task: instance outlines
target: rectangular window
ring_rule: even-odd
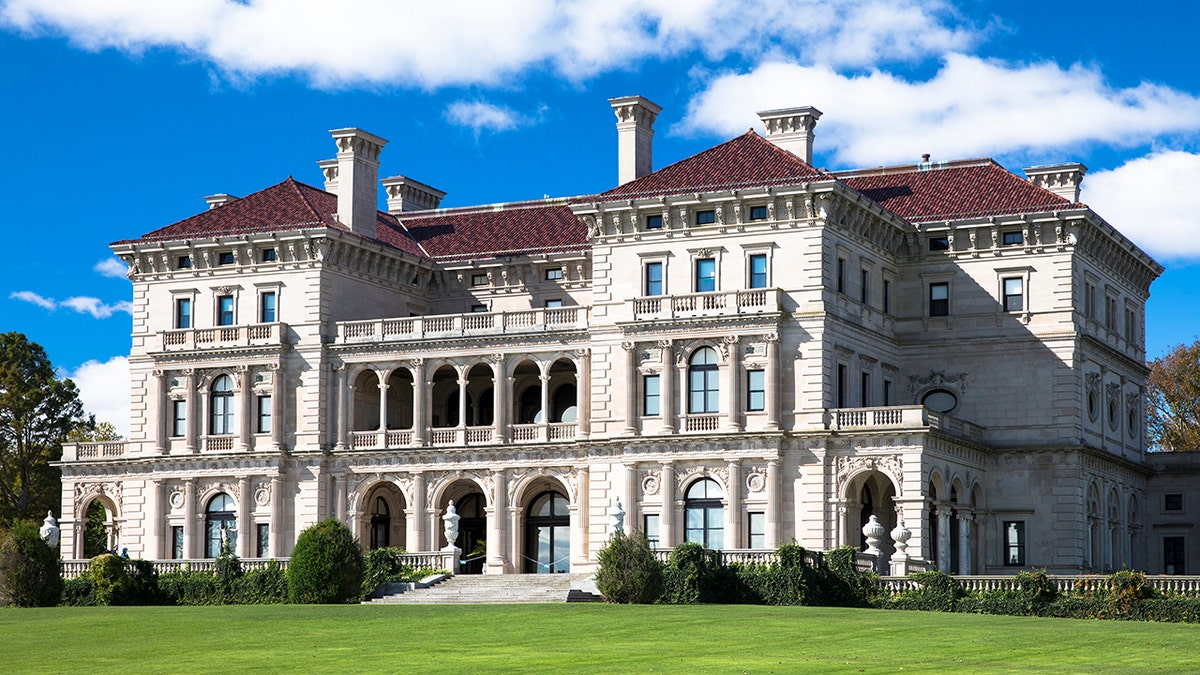
[[[260,523],[256,525],[256,553],[258,558],[265,558],[269,557],[269,524]]]
[[[644,294],[647,296],[658,296],[664,294],[663,273],[663,263],[659,262],[651,262],[645,264],[645,290]]]
[[[891,287],[891,281],[885,278],[882,284],[882,311],[886,314],[890,314],[891,309],[890,305]]]
[[[940,282],[929,284],[929,316],[949,316],[948,282]]]
[[[1019,245],[1023,244],[1023,232],[1019,230],[1014,231],[1009,231],[1001,233],[1001,246],[1007,246]]]
[[[1089,317],[1095,318],[1096,314],[1096,288],[1094,284],[1088,283],[1085,282],[1085,315]]]
[[[663,216],[659,214],[657,215],[650,215],[646,217],[646,229],[650,230],[655,229],[663,229]]]
[[[261,306],[260,309],[260,323],[274,323],[276,320],[276,292],[263,292],[260,297]]]
[[[695,215],[695,223],[698,225],[711,224],[715,223],[715,210],[705,210],[703,211],[697,211]]]
[[[765,371],[761,370],[746,370],[747,391],[746,398],[748,411],[761,411],[765,410]]]
[[[547,299],[545,302],[545,308],[559,308],[563,307],[563,299]]]
[[[1025,566],[1025,521],[1007,521],[1003,523],[1004,541],[1004,565],[1009,566]]]
[[[1117,299],[1112,296],[1106,296],[1106,308],[1105,325],[1111,330],[1116,331],[1118,319],[1117,316]]]
[[[171,433],[172,437],[183,437],[186,433],[186,400],[172,400],[172,422]]]
[[[478,274],[472,274],[470,277],[470,282],[471,286],[482,286],[487,285],[488,281],[487,274],[485,273]]]
[[[473,313],[485,313],[489,311],[487,304],[472,304],[469,310]]]
[[[235,257],[232,251],[219,252],[217,264],[220,265],[231,265],[235,263]]]
[[[1164,495],[1164,511],[1183,511],[1183,494],[1178,493]]]
[[[272,429],[272,396],[257,396],[257,416],[256,433],[270,433]]]
[[[1136,321],[1136,313],[1132,310],[1126,307],[1125,314],[1125,339],[1129,341],[1134,341]]]
[[[846,260],[838,257],[836,265],[836,280],[835,278],[836,290],[839,293],[845,293],[845,274]]]
[[[545,280],[550,281],[563,280],[563,272],[562,268],[556,268],[546,268],[544,276]]]
[[[695,261],[695,292],[711,292],[716,291],[715,259],[711,258],[700,258]]]
[[[870,404],[870,389],[871,385],[870,378],[870,374],[862,371],[860,381],[860,407],[868,407]]]
[[[1023,279],[1019,277],[1003,279],[1003,301],[1004,311],[1008,312],[1021,311],[1024,309],[1023,296]]]
[[[171,533],[172,548],[171,555],[172,559],[184,559],[184,526],[171,526]]]
[[[1184,537],[1180,536],[1169,536],[1163,538],[1163,551],[1164,573],[1172,575],[1181,575],[1185,574],[1185,558]]]
[[[660,375],[647,375],[643,377],[643,410],[642,414],[645,416],[657,416],[661,414],[660,403]]]
[[[261,255],[261,262],[272,262],[277,260],[277,252],[275,248],[267,248],[262,250]]]
[[[761,512],[750,512],[748,515],[748,548],[753,549],[766,549],[765,527],[766,529],[765,513]]]
[[[930,252],[947,251],[950,249],[948,237],[946,236],[931,236],[928,241],[928,248]]]
[[[233,297],[227,295],[217,297],[218,314],[217,319],[217,325],[222,326],[229,326],[234,324],[234,306]]]
[[[186,255],[182,256],[177,256],[177,269],[190,269],[192,265],[190,256]]]
[[[764,254],[754,254],[749,256],[748,260],[749,270],[749,288],[755,289],[767,287],[767,256]]]
[[[751,221],[766,220],[768,216],[767,210],[767,206],[763,205],[759,206],[751,206],[749,218]]]
[[[892,387],[892,381],[884,379],[882,383],[882,406],[888,406],[892,405],[892,397],[891,393]]]
[[[176,301],[176,328],[181,329],[192,328],[192,303],[191,299],[185,298],[178,298]]]
[[[870,300],[870,277],[869,270],[865,269],[860,269],[860,302],[863,304],[869,304]]]
[[[660,539],[659,532],[659,514],[645,514],[643,518],[643,532],[647,538],[650,548],[658,548]]]
[[[837,376],[835,396],[835,408],[846,408],[847,370],[847,366],[843,364],[837,364]]]

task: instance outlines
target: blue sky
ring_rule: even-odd
[[[19,330],[45,347],[56,366],[79,382],[88,409],[124,428],[130,286],[106,245],[165,225],[205,209],[204,194],[244,195],[290,177],[320,186],[317,161],[334,155],[328,129],[356,125],[391,140],[382,155],[381,176],[401,173],[446,191],[445,206],[589,193],[616,183],[615,121],[606,98],[638,93],[662,105],[653,149],[657,168],[754,127],[756,110],[810,104],[825,112],[816,130],[816,164],[833,170],[914,161],[927,151],[937,159],[991,156],[1010,169],[1077,160],[1089,166],[1082,198],[1168,268],[1154,285],[1147,313],[1148,354],[1153,357],[1200,334],[1200,222],[1194,198],[1200,179],[1200,74],[1193,51],[1196,10],[1181,2],[1034,3],[1022,0],[690,0],[686,2],[517,0],[501,3],[390,3],[367,0],[193,0],[187,3],[0,0],[0,121],[7,132],[1,218],[10,256],[0,271],[0,331]]]

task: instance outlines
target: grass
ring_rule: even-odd
[[[176,672],[350,672],[459,673],[550,671],[644,673],[930,672],[1194,672],[1200,668],[1200,626],[825,608],[734,606],[495,605],[426,606],[279,606],[56,608],[0,611],[0,672],[118,672],[141,673]]]

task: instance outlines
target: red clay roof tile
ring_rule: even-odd
[[[543,252],[587,249],[588,244],[586,227],[565,204],[511,206],[498,205],[494,207],[437,212],[402,214],[401,221],[415,239],[435,259],[450,260],[474,257],[496,257],[533,254]]]

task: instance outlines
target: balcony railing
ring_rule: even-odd
[[[235,435],[215,435],[205,437],[204,442],[204,450],[208,452],[229,452],[234,450]]]
[[[85,460],[112,459],[123,457],[126,453],[126,442],[95,442],[63,445],[63,461]]]
[[[256,346],[273,346],[283,344],[286,331],[286,324],[280,323],[261,324],[168,330],[162,332],[162,351],[183,351]]]
[[[506,334],[525,334],[551,331],[587,329],[589,325],[590,307],[564,307],[560,308],[543,308],[510,312],[488,312],[340,322],[336,323],[338,343],[350,343],[411,340],[445,337]]]
[[[832,409],[825,411],[825,428],[833,431],[844,430],[862,431],[866,430],[915,429],[925,428],[938,429],[973,440],[983,440],[986,431],[984,427],[941,413],[931,411],[922,406],[891,406],[887,407],[852,408],[848,409]]]
[[[772,288],[671,295],[637,298],[630,300],[631,312],[635,319],[664,319],[749,314],[779,311],[779,290]]]
[[[508,427],[509,437],[507,441],[498,442],[495,437],[495,429],[492,425],[484,426],[439,428],[428,428],[427,445],[436,447],[502,445],[508,443],[521,444],[551,442],[568,442],[577,439],[578,427],[577,422],[558,422],[552,423],[514,424]],[[350,432],[349,442],[351,450],[377,450],[413,447],[415,443],[415,431],[411,429],[401,430],[389,430],[384,433],[385,445],[380,444],[381,433],[377,430],[357,431]]]

